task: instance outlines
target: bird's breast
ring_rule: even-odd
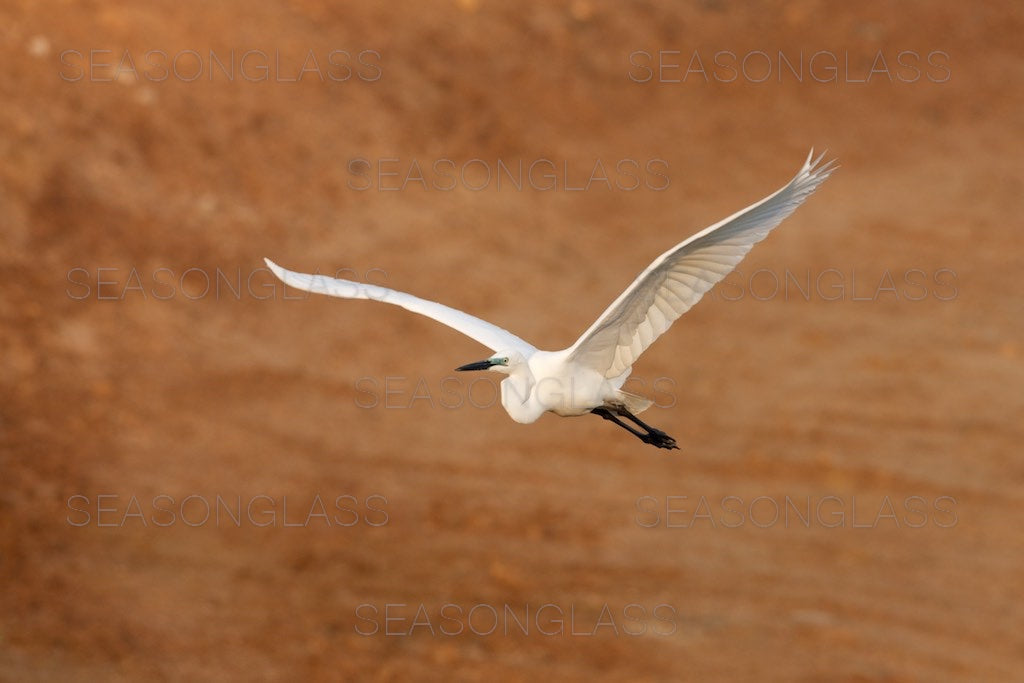
[[[593,408],[603,404],[608,394],[615,391],[606,380],[595,373],[568,373],[522,376],[510,376],[502,382],[502,403],[509,415],[518,422],[529,423],[534,422],[545,412],[552,412],[561,416],[576,416],[586,414]]]

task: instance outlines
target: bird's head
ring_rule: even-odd
[[[484,360],[466,364],[456,368],[456,371],[469,371],[488,370],[498,372],[504,374],[511,374],[515,369],[523,364],[524,360],[523,355],[516,351],[510,350],[508,351],[500,351],[491,357]]]

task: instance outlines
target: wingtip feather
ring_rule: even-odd
[[[277,264],[268,258],[264,257],[264,261],[267,266],[278,278],[283,280],[283,277],[285,270]]]
[[[833,172],[839,168],[838,159],[831,159],[822,164],[829,151],[827,148],[815,157],[813,147],[804,165],[797,177],[797,181],[807,182],[812,181],[816,186],[822,182]]]

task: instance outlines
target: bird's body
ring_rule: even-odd
[[[537,351],[524,362],[517,365],[501,383],[502,405],[514,421],[525,424],[534,422],[547,411],[563,417],[579,416],[589,413],[596,406],[624,404],[627,396],[619,390],[629,376],[628,371],[618,378],[608,379],[596,370],[568,359],[570,349],[555,352]]]
[[[488,359],[461,366],[456,370],[490,370],[508,375],[501,383],[501,403],[513,421],[531,424],[547,411],[566,417],[595,413],[618,424],[646,442],[664,448],[676,448],[675,440],[635,417],[652,403],[621,390],[639,356],[707,291],[732,271],[751,248],[797,208],[834,170],[832,162],[818,167],[823,155],[812,161],[813,152],[796,177],[779,191],[678,244],[654,260],[573,345],[560,351],[541,351],[506,330],[458,310],[402,292],[374,285],[288,271],[267,260],[268,267],[285,283],[295,288],[342,298],[369,299],[397,305],[443,323],[467,335],[496,352]],[[624,417],[643,432],[618,418]]]

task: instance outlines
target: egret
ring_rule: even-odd
[[[635,363],[644,351],[711,288],[729,274],[752,248],[796,209],[836,168],[834,160],[821,165],[824,154],[814,158],[813,149],[802,168],[788,184],[769,196],[686,239],[657,257],[572,345],[560,351],[543,351],[500,327],[456,309],[382,286],[289,271],[266,259],[267,265],[282,282],[296,289],[342,298],[374,300],[396,305],[448,325],[495,352],[486,359],[459,366],[456,371],[492,371],[506,376],[500,384],[502,405],[513,420],[526,424],[535,422],[545,411],[568,417],[592,413],[617,424],[646,443],[665,449],[679,448],[671,436],[636,417],[654,402],[621,390]]]

